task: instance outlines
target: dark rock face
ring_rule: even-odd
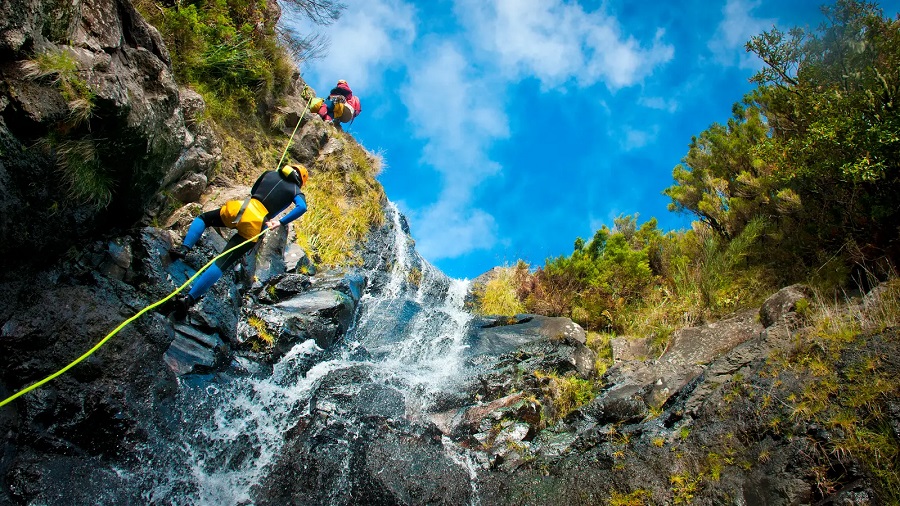
[[[494,468],[506,472],[481,475],[481,502],[492,504],[608,503],[617,493],[620,498],[633,492],[642,496],[646,504],[668,504],[689,499],[691,504],[880,504],[884,502],[860,472],[858,464],[824,455],[816,448],[835,436],[821,426],[800,422],[788,429],[773,430],[776,423],[792,419],[792,406],[770,401],[785,391],[802,391],[806,380],[788,371],[776,375],[767,360],[777,350],[790,350],[799,317],[793,310],[796,301],[807,296],[806,287],[787,287],[766,301],[759,313],[768,312],[768,328],[754,322],[754,313],[739,314],[731,319],[682,332],[660,359],[621,360],[605,377],[611,386],[556,427],[545,429],[528,443],[536,459],[531,464],[516,467],[512,474],[503,465]],[[881,353],[893,332],[866,338],[862,347],[849,346],[840,362],[844,368]],[[841,486],[828,493],[817,486],[815,470],[833,469],[842,474]],[[884,365],[883,372],[895,370],[897,363]],[[662,409],[654,408],[653,402],[663,402]],[[727,327],[728,338],[718,335]]]
[[[167,204],[159,192],[170,185],[179,199],[191,199],[205,188],[205,172],[212,169],[220,153],[210,127],[186,119],[184,111],[202,109],[202,99],[195,93],[179,89],[171,76],[169,56],[156,29],[147,24],[128,1],[112,0],[58,4],[47,1],[18,0],[0,5],[0,180],[4,181],[0,209],[5,209],[0,220],[0,254],[8,267],[25,263],[52,260],[54,256],[109,228],[127,228],[142,217],[149,220]],[[37,63],[48,55],[72,64],[74,72]],[[26,216],[29,223],[26,234],[19,225]]]
[[[410,423],[405,417],[405,401],[402,393],[380,383],[371,382],[371,371],[365,365],[331,372],[310,399],[309,414],[287,436],[286,447],[267,480],[256,489],[257,502],[265,504],[467,504],[472,491],[467,473],[447,455],[442,445],[440,432],[431,427]]]
[[[125,328],[96,353],[64,375],[0,410],[0,428],[5,436],[0,454],[5,486],[2,496],[18,502],[68,503],[106,495],[96,477],[118,468],[123,473],[109,479],[140,503],[140,494],[128,473],[138,471],[144,446],[154,448],[181,430],[166,418],[180,378],[236,374],[269,375],[267,367],[295,345],[311,339],[326,349],[339,343],[352,322],[353,311],[367,280],[360,272],[332,273],[321,279],[281,272],[258,290],[276,294],[278,301],[261,302],[249,297],[241,304],[228,303],[220,294],[245,292],[251,287],[238,284],[244,277],[228,273],[183,322],[176,322],[152,311]],[[63,262],[54,269],[1,284],[10,301],[0,306],[0,384],[5,394],[49,375],[82,353],[127,318],[170,292],[195,272],[186,262],[168,260],[169,232],[148,227],[137,236],[93,244],[77,262]],[[203,257],[212,254],[223,240],[212,234],[204,236],[193,254]],[[269,328],[273,342],[255,341],[256,349],[247,342]],[[323,357],[309,356],[314,360],[292,374],[302,374]],[[256,315],[258,327],[247,324]]]

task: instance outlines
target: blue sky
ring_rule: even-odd
[[[523,0],[341,0],[348,8],[334,26],[311,28],[285,14],[285,20],[306,33],[313,29],[331,39],[327,56],[302,64],[303,77],[322,97],[340,79],[346,79],[362,103],[363,113],[348,130],[364,147],[382,156],[386,166],[379,178],[388,196],[408,218],[412,235],[422,256],[452,277],[471,279],[497,265],[511,265],[521,258],[536,268],[549,257],[570,254],[576,237],[590,238],[595,230],[622,214],[639,214],[639,224],[655,216],[664,231],[688,228],[692,217],[667,211],[668,198],[660,193],[672,183],[672,169],[686,153],[692,136],[730,117],[731,105],[752,88],[748,80],[760,63],[743,49],[750,36],[772,27],[817,26],[822,20],[817,0],[693,0],[670,2]],[[880,3],[886,15],[895,16],[899,1]]]

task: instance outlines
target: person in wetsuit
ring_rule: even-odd
[[[194,246],[208,227],[220,227],[237,228],[238,230],[227,243],[223,251],[233,248],[251,238],[265,228],[272,229],[288,224],[303,215],[307,209],[305,197],[301,190],[308,178],[308,172],[306,168],[299,164],[288,165],[277,171],[266,171],[257,179],[252,188],[250,198],[244,202],[236,216],[229,214],[229,205],[203,213],[195,218],[189,228],[181,245],[169,252],[173,259],[183,258]],[[174,299],[172,315],[180,321],[186,317],[188,309],[198,301],[221,277],[226,269],[232,266],[254,247],[256,241],[250,241],[219,258],[194,282],[188,294],[180,295]],[[247,211],[265,214],[262,227],[250,232],[244,232],[237,225]],[[293,203],[294,207],[291,211],[279,220],[274,218]],[[265,208],[260,211],[259,203]]]

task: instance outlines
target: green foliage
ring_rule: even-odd
[[[640,300],[650,287],[654,279],[649,260],[651,246],[661,236],[653,219],[636,231],[636,217],[622,217],[617,220],[617,227],[621,226],[624,231],[618,229],[612,230],[604,226],[596,232],[591,240],[586,243],[580,238],[576,240],[572,256],[561,256],[547,261],[543,269],[539,269],[530,280],[531,285],[525,298],[526,309],[536,313],[569,316],[588,329],[607,329],[622,328],[625,321],[613,319],[623,308]]]
[[[884,235],[886,230],[896,230],[900,215],[894,197],[900,189],[898,170],[900,147],[900,116],[895,105],[900,85],[900,21],[885,17],[873,3],[842,0],[822,9],[827,21],[815,33],[797,29],[786,34],[773,30],[753,38],[747,48],[760,55],[769,66],[753,79],[761,85],[755,99],[764,105],[773,125],[772,146],[784,185],[799,194],[810,227],[804,228],[814,246],[835,250],[848,244],[859,246],[849,251],[850,261],[872,260],[874,255],[866,250],[877,251],[897,234]]]
[[[761,236],[765,227],[765,222],[759,217],[746,224],[738,236],[727,242],[722,241],[718,236],[708,235],[702,245],[701,255],[698,261],[699,272],[696,278],[696,284],[701,296],[703,304],[707,307],[716,310],[723,307],[733,309],[737,306],[736,301],[731,297],[741,297],[739,291],[728,290],[735,286],[734,279],[737,275],[737,267],[746,267],[746,260],[750,253],[750,249],[757,243],[757,239]]]
[[[279,45],[275,29],[275,20],[268,11],[266,3],[249,0],[201,0],[189,3],[157,4],[150,0],[143,0],[137,3],[142,12],[159,29],[171,54],[173,69],[178,80],[191,86],[203,95],[208,105],[208,110],[215,119],[236,122],[247,121],[246,111],[255,111],[257,102],[262,98],[281,95],[289,86],[293,69],[283,48]]]
[[[594,385],[590,380],[586,380],[573,376],[560,376],[554,373],[546,373],[539,371],[535,371],[535,377],[541,382],[543,391],[552,401],[550,416],[547,417],[549,426],[561,420],[571,412],[587,403],[594,398],[596,394]]]
[[[843,279],[821,279],[830,285],[846,283],[851,270],[840,265],[863,265],[882,278],[900,260],[890,246],[897,239],[900,213],[895,196],[900,193],[900,113],[895,105],[900,91],[900,21],[884,17],[876,5],[852,0],[841,0],[822,9],[827,21],[815,30],[795,28],[785,33],[775,28],[752,38],[746,46],[766,64],[753,79],[759,86],[736,105],[726,126],[715,124],[692,140],[688,154],[673,172],[676,184],[664,191],[672,200],[671,209],[692,212],[722,240],[730,241],[755,219],[769,223],[764,257],[757,258],[756,265],[777,266],[781,283],[823,272],[845,273]]]
[[[711,227],[721,239],[729,240],[739,234],[749,221],[757,217],[768,216],[770,206],[778,204],[772,200],[778,198],[772,191],[776,180],[772,177],[773,166],[765,161],[762,147],[766,141],[769,128],[760,108],[747,99],[743,103],[734,105],[733,116],[725,126],[716,124],[692,139],[688,153],[672,174],[677,184],[663,191],[674,201],[670,204],[670,210],[689,211],[697,215],[701,221]]]
[[[524,305],[519,301],[514,280],[514,273],[512,268],[500,268],[495,271],[493,276],[482,286],[474,290],[479,305],[475,309],[478,314],[487,315],[511,316],[525,312]]]
[[[703,476],[694,476],[687,472],[670,475],[670,482],[673,499],[674,504],[691,504],[694,496],[701,491]]]

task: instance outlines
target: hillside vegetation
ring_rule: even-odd
[[[602,373],[613,362],[610,341],[614,336],[651,337],[653,359],[664,354],[674,330],[719,319],[742,308],[755,307],[781,286],[804,282],[814,288],[818,297],[797,305],[807,322],[792,351],[769,359],[774,385],[781,387],[781,373],[797,374],[807,387],[767,394],[762,405],[767,410],[773,397],[783,395],[778,415],[762,416],[778,434],[803,438],[786,427],[797,420],[818,424],[841,435],[814,455],[821,464],[817,484],[824,495],[836,489],[841,470],[828,462],[831,455],[859,458],[888,504],[900,500],[897,460],[900,444],[890,426],[890,406],[900,394],[897,380],[882,376],[879,364],[892,359],[880,353],[846,374],[847,354],[863,355],[881,339],[896,339],[899,294],[896,268],[900,255],[900,170],[900,118],[897,101],[900,85],[900,20],[886,17],[875,4],[842,0],[821,9],[826,21],[814,30],[795,28],[783,33],[775,28],[752,38],[745,46],[765,63],[751,80],[758,86],[733,106],[731,118],[724,124],[716,123],[691,139],[688,152],[673,172],[674,184],[664,190],[672,211],[691,213],[697,218],[689,231],[662,232],[654,218],[639,224],[637,215],[617,217],[612,228],[604,226],[588,240],[577,238],[571,255],[552,258],[536,269],[524,262],[499,270],[475,288],[478,310],[483,314],[533,313],[570,317],[588,330],[588,345],[599,353],[595,392],[604,387]],[[882,303],[860,312],[842,301],[885,281],[880,287]],[[756,391],[734,392],[734,397],[754,398]],[[642,498],[616,503],[646,504]],[[716,480],[716,474],[694,480]]]
[[[896,101],[900,98],[900,21],[886,17],[875,4],[843,0],[822,9],[826,21],[814,30],[795,28],[785,33],[774,28],[751,39],[745,46],[766,64],[752,79],[758,86],[733,106],[731,118],[724,124],[715,123],[691,140],[688,152],[673,172],[674,184],[663,191],[671,198],[670,210],[694,214],[697,219],[688,231],[663,233],[654,218],[639,225],[637,215],[621,217],[597,231],[590,240],[576,239],[572,255],[552,258],[536,269],[520,261],[500,283],[480,287],[483,300],[512,300],[507,312],[523,309],[534,313],[568,316],[590,330],[633,335],[653,335],[662,340],[675,328],[716,318],[740,308],[752,306],[779,287],[804,281],[827,293],[864,288],[891,276],[900,256],[900,210],[895,201],[900,192],[900,115]],[[516,296],[504,299],[498,292]],[[486,312],[501,313],[501,307]]]
[[[144,16],[159,29],[171,56],[173,70],[178,81],[200,93],[206,103],[205,116],[194,120],[208,122],[222,140],[223,160],[217,172],[239,182],[252,183],[261,171],[275,168],[290,139],[283,131],[290,131],[295,125],[286,125],[281,111],[297,71],[295,60],[316,56],[322,49],[315,37],[304,38],[279,25],[281,9],[275,1],[230,0],[204,0],[171,3],[153,0],[138,0],[136,4]],[[380,207],[385,194],[376,179],[381,167],[381,158],[369,153],[349,136],[333,131],[342,147],[309,166],[311,177],[304,191],[311,203],[309,213],[297,223],[298,242],[320,265],[331,266],[359,263],[353,247],[364,240],[372,226],[379,225],[385,220]],[[340,15],[344,5],[330,1],[293,0],[285,4],[318,23],[325,24],[335,21]],[[300,92],[304,101],[314,96],[316,91],[306,87]]]

